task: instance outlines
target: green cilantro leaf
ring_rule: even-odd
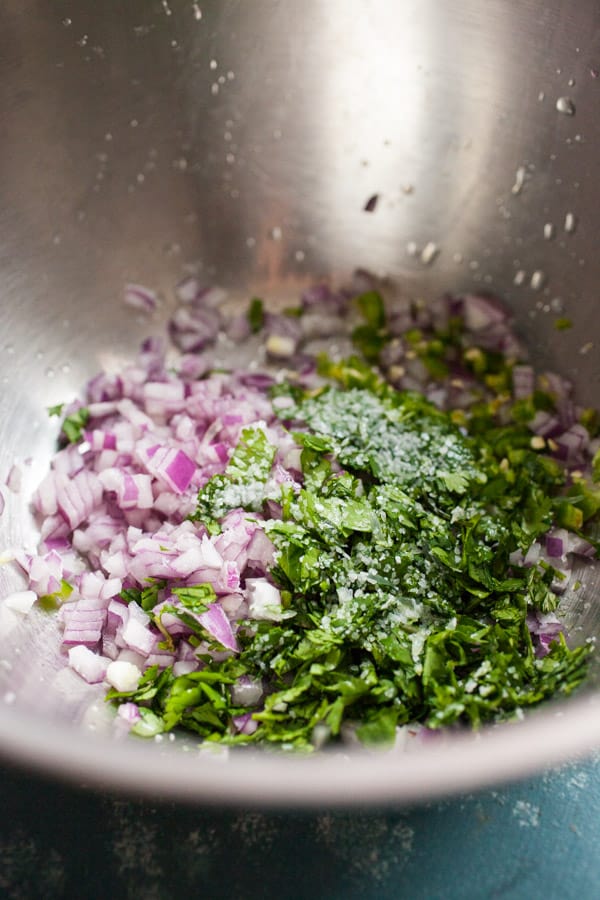
[[[263,328],[264,322],[264,304],[262,299],[255,297],[250,302],[247,315],[250,328],[252,333],[258,333]]]

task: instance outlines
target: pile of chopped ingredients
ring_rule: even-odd
[[[335,292],[322,284],[305,292],[300,307],[274,315],[255,297],[246,314],[225,320],[220,310],[221,293],[188,280],[179,289],[180,306],[170,324],[171,337],[180,351],[176,370],[166,363],[163,341],[148,339],[136,361],[117,375],[101,373],[88,384],[85,399],[50,411],[62,417],[61,446],[32,501],[42,523],[39,555],[18,555],[39,605],[59,611],[68,663],[85,681],[105,684],[121,723],[146,738],[181,727],[213,742],[309,749],[342,739],[389,746],[402,724],[437,727],[512,719],[547,697],[570,693],[584,679],[590,644],[570,649],[554,609],[571,576],[571,557],[594,558],[598,547],[587,527],[600,510],[599,418],[574,404],[569,383],[553,373],[535,375],[510,327],[508,313],[495,297],[446,296],[429,307],[399,299],[387,306],[367,274],[359,273],[352,289]],[[207,349],[263,338],[257,364],[227,372],[211,364]],[[345,358],[309,353],[311,338],[333,336],[343,327],[355,349]],[[127,301],[149,308],[155,295],[131,285]]]

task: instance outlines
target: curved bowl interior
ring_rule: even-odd
[[[85,380],[101,368],[118,369],[148,333],[161,333],[173,302],[173,287],[187,272],[227,289],[235,306],[258,292],[273,301],[296,299],[304,285],[326,277],[338,282],[359,266],[386,277],[405,295],[427,299],[446,291],[493,290],[507,298],[534,362],[574,379],[582,403],[597,404],[600,370],[597,363],[600,181],[598,174],[600,67],[596,3],[559,0],[405,0],[401,3],[273,0],[206,2],[129,0],[108,6],[85,0],[49,6],[37,0],[6,0],[0,11],[0,105],[4,127],[0,155],[0,384],[0,480],[16,462],[23,475],[20,493],[1,487],[7,506],[0,520],[0,549],[34,545],[37,538],[27,499],[47,468],[56,441],[56,420],[48,420],[46,407],[76,396]],[[549,705],[518,725],[495,728],[478,737],[447,737],[407,754],[352,754],[303,760],[235,754],[227,762],[190,748],[111,740],[101,697],[60,666],[54,622],[36,614],[20,623],[0,603],[0,751],[22,762],[117,787],[196,800],[295,803],[404,801],[520,775],[600,744],[596,664],[587,689],[567,702]],[[586,569],[583,590],[564,599],[564,616],[576,642],[599,634],[598,571]],[[145,283],[161,292],[162,306],[153,318],[143,317],[122,305],[123,284],[129,281]],[[10,566],[0,568],[0,597],[21,584]],[[431,265],[410,251],[431,242],[439,249]],[[575,323],[567,333],[554,328],[558,313]],[[365,202],[376,193],[376,209],[366,213]],[[575,229],[564,229],[568,213],[574,215]]]

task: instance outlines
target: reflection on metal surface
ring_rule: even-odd
[[[33,457],[34,467],[24,467],[28,489],[51,453],[53,438],[44,407],[74,396],[83,380],[103,364],[119,365],[147,330],[159,331],[168,311],[173,284],[188,270],[227,287],[235,300],[260,290],[279,300],[294,297],[304,283],[325,276],[340,277],[359,265],[388,275],[406,293],[427,298],[445,290],[492,289],[507,296],[538,365],[557,367],[575,380],[585,403],[598,403],[598,205],[599,79],[592,77],[600,57],[597,3],[560,0],[405,0],[401,3],[267,0],[190,3],[131,0],[111,9],[90,0],[64,0],[59,9],[35,0],[7,0],[0,11],[0,104],[4,125],[0,156],[0,448],[0,481],[14,461]],[[25,497],[5,492],[8,506],[0,521],[2,549],[35,539]],[[569,615],[580,639],[598,632],[597,582],[586,574],[584,591],[574,599]],[[126,281],[144,282],[161,291],[164,305],[150,321],[121,304]],[[81,713],[53,683],[49,656],[29,676],[65,719]],[[590,716],[572,703],[562,717],[574,737],[561,743],[562,752],[589,745],[594,736]],[[44,644],[43,629],[17,647],[25,654]],[[544,758],[543,729],[528,731],[532,749]],[[558,333],[553,325],[558,312],[575,321],[572,331]],[[0,571],[0,591],[5,593],[16,576],[5,566]],[[438,766],[434,750],[418,776],[423,779]],[[0,702],[3,735],[16,722]],[[30,730],[16,726],[16,743],[29,741]],[[480,781],[494,773],[477,757]],[[569,116],[556,107],[558,98],[569,98]],[[395,786],[398,799],[410,795],[406,783]],[[507,769],[520,772],[516,748]],[[372,213],[363,209],[373,195],[379,196]],[[10,673],[2,669],[0,680],[10,686]]]

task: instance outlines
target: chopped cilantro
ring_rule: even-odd
[[[203,521],[213,533],[219,530],[217,520],[226,514],[229,510],[240,507],[250,510],[258,510],[264,498],[264,487],[270,473],[275,455],[276,449],[269,441],[263,428],[257,426],[242,429],[240,440],[223,474],[215,476],[199,491],[197,508],[191,519]]]
[[[152,580],[147,586],[141,589],[123,589],[119,597],[126,603],[135,602],[145,611],[148,612],[154,608],[159,602],[159,593],[165,586],[165,581]]]
[[[63,579],[59,590],[54,593],[40,596],[38,602],[41,608],[48,611],[55,610],[64,602],[68,600],[73,591],[73,587],[65,580]]]
[[[554,322],[555,329],[560,331],[567,330],[573,327],[573,323],[572,320],[566,317],[558,317]]]
[[[352,333],[352,340],[356,348],[360,350],[366,360],[373,361],[377,360],[380,352],[385,342],[386,335],[385,328],[386,320],[384,304],[381,295],[375,291],[369,291],[357,297],[355,302],[364,320],[364,324],[358,325]]]
[[[250,302],[247,315],[250,328],[252,333],[258,333],[263,328],[264,322],[264,304],[262,299],[254,297]]]
[[[89,410],[84,407],[80,407],[73,413],[65,417],[61,425],[61,438],[70,443],[78,443],[82,438],[83,434],[83,430],[89,421],[90,417]],[[65,405],[63,402],[47,408],[49,417],[58,417],[62,416]]]
[[[184,607],[194,613],[200,614],[206,611],[208,605],[216,599],[216,595],[213,586],[207,583],[198,585],[176,588],[173,589],[173,593],[179,600]]]
[[[90,414],[87,408],[82,407],[72,414],[66,417],[61,424],[62,432],[69,443],[77,443],[82,439],[83,431],[89,420]]]

